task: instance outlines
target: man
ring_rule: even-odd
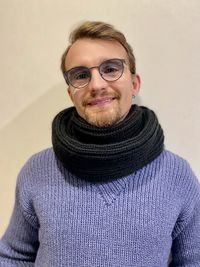
[[[9,226],[0,243],[0,266],[12,267],[17,266],[57,267],[61,266],[92,267],[108,266],[161,267],[167,266],[170,250],[172,255],[170,266],[193,267],[200,266],[200,186],[189,166],[185,160],[164,149],[164,139],[163,132],[154,112],[145,107],[140,107],[131,103],[140,90],[140,78],[136,73],[134,55],[123,34],[115,29],[111,25],[100,22],[85,22],[71,34],[70,45],[62,56],[61,68],[68,87],[68,93],[75,106],[58,113],[53,122],[52,131],[53,148],[47,149],[33,156],[21,170],[17,182],[15,207]]]

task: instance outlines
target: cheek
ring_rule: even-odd
[[[133,85],[131,81],[126,81],[128,80],[124,81],[120,84],[119,83],[118,90],[120,93],[122,98],[129,102],[128,100],[132,99],[133,91]]]
[[[73,89],[70,93],[70,95],[71,99],[75,106],[80,105],[82,102],[83,97],[81,92],[80,89],[75,89],[77,88]]]

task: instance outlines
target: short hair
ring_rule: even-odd
[[[131,74],[136,74],[135,56],[134,56],[132,47],[129,45],[123,33],[115,29],[114,26],[110,25],[110,24],[98,21],[86,21],[72,31],[69,37],[69,41],[70,43],[69,45],[64,52],[61,58],[61,69],[63,73],[66,71],[65,66],[65,60],[68,53],[73,43],[80,39],[86,38],[95,39],[100,39],[105,40],[116,41],[120,43],[123,46],[127,53],[130,67]]]

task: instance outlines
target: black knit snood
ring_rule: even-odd
[[[154,160],[162,151],[164,146],[164,137],[162,129],[154,112],[146,107],[140,107],[134,104],[130,110],[128,116],[122,121],[109,127],[98,127],[88,123],[78,115],[74,107],[69,108],[62,111],[54,118],[52,126],[52,141],[54,151],[57,157],[70,172],[80,178],[93,182],[99,182],[113,180],[131,174]]]

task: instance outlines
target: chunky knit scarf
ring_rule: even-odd
[[[54,118],[52,126],[52,141],[54,151],[57,157],[70,172],[80,178],[94,182],[99,182],[113,180],[130,174],[136,171],[152,161],[162,152],[164,145],[164,138],[162,129],[154,112],[146,107],[140,107],[133,104],[127,116],[123,121],[108,127],[97,127],[88,123],[78,115],[74,107],[69,108],[62,111]]]

